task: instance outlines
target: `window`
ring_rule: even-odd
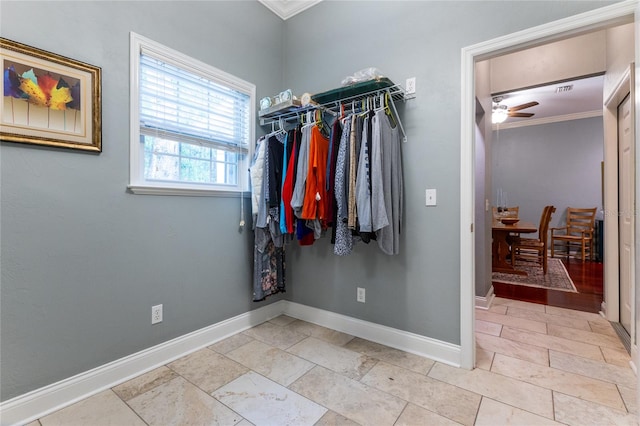
[[[254,122],[255,86],[217,69],[136,34],[131,33],[131,152],[130,189],[135,193],[187,195],[212,195],[245,191],[248,185],[247,174],[251,143],[254,138]]]

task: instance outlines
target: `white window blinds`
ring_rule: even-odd
[[[140,136],[151,136],[240,153],[247,153],[250,141],[251,97],[247,94],[216,82],[203,76],[196,70],[170,63],[168,60],[155,57],[152,52],[142,50],[140,58]]]

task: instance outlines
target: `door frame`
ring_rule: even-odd
[[[605,284],[619,283],[616,285],[605,285],[602,309],[609,321],[620,322],[620,317],[619,244],[619,224],[617,212],[619,203],[618,182],[618,173],[619,169],[618,158],[618,106],[629,93],[633,105],[635,101],[635,64],[631,63],[604,102],[603,118],[604,132],[604,178],[605,182],[604,217],[604,226],[605,230],[604,247],[606,261],[604,263],[604,278]],[[631,313],[632,317],[630,334],[631,340],[632,358],[636,359],[637,346],[635,325],[635,301],[636,286],[633,284],[631,299]],[[635,275],[632,270],[632,280]]]
[[[634,21],[634,12],[638,15],[635,21],[637,26],[640,19],[640,3],[636,0],[627,0],[622,2],[517,32],[463,48],[461,52],[461,113],[460,216],[460,338],[461,345],[460,356],[460,366],[471,370],[475,365],[475,252],[474,248],[475,182],[475,142],[474,137],[475,115],[475,63],[495,56],[516,51],[542,43],[546,43],[577,35],[589,31],[593,31]],[[636,124],[638,120],[638,108],[636,108]],[[640,54],[636,45],[636,57]],[[636,67],[640,61],[636,58]]]

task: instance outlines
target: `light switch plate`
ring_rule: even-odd
[[[426,202],[426,206],[436,206],[436,189],[427,189],[425,190]]]

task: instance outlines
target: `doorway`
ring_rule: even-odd
[[[475,174],[474,138],[475,124],[474,116],[475,98],[475,66],[476,62],[501,54],[520,50],[538,44],[569,37],[590,30],[601,29],[633,21],[636,5],[632,3],[620,3],[551,23],[462,49],[461,162],[461,284],[461,344],[460,363],[461,367],[471,369],[475,364],[474,312],[475,304],[475,266],[477,261],[474,250],[474,217],[475,211],[474,202]]]

